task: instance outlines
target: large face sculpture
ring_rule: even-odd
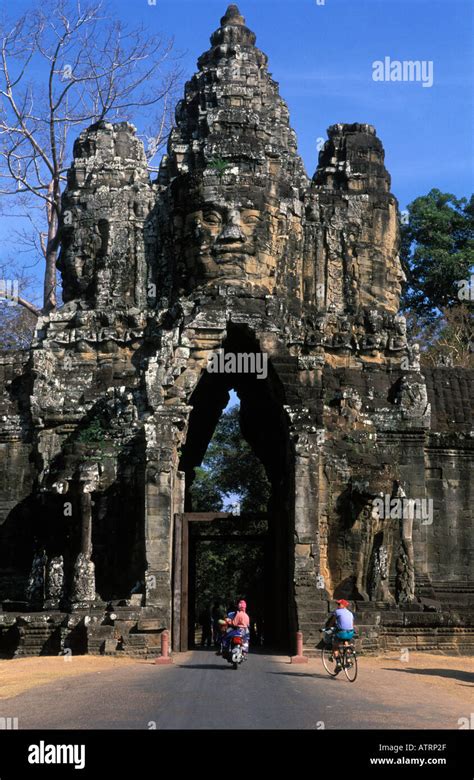
[[[375,305],[379,305],[394,313],[398,312],[401,293],[406,279],[397,249],[399,237],[398,228],[398,217],[396,204],[393,199],[383,217],[374,218],[374,237],[376,245],[376,250],[371,257],[371,261],[367,266],[369,273],[364,277],[365,286]],[[368,302],[372,306],[370,298]]]
[[[262,197],[223,198],[188,204],[184,214],[182,226],[182,249],[187,280],[192,284],[207,284],[221,280],[231,284],[263,288],[268,293],[274,293],[278,246],[279,222],[273,205]]]
[[[394,260],[393,265],[389,266],[387,270],[387,284],[392,293],[397,303],[397,309],[398,307],[398,301],[401,296],[404,286],[407,281],[407,278],[402,265],[401,260],[399,255],[397,255]]]

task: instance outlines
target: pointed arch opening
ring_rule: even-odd
[[[261,541],[256,538],[246,542],[248,524],[253,520],[252,513],[241,513],[240,517],[216,518],[220,548],[224,545],[249,544],[262,544],[264,548],[264,564],[262,568],[262,616],[266,646],[288,648],[295,623],[293,586],[294,554],[294,485],[291,450],[283,387],[269,359],[261,372],[235,371],[204,372],[189,401],[192,407],[186,439],[182,449],[179,467],[185,478],[185,514],[199,522],[193,514],[196,508],[195,497],[193,502],[193,484],[220,419],[229,402],[231,392],[234,391],[240,403],[239,418],[241,434],[262,466],[268,483],[267,501],[259,519],[266,524],[265,539]],[[181,593],[177,609],[175,600],[174,624],[179,618],[178,611],[186,612],[187,636],[180,639],[181,650],[192,640],[192,631],[188,628],[196,623],[196,545],[190,544],[184,554],[189,558],[178,564],[187,569],[188,592]],[[221,367],[231,364],[230,356],[264,354],[257,339],[248,327],[229,324],[226,339],[222,345]],[[214,594],[224,601],[227,594]],[[255,364],[263,366],[263,358]]]

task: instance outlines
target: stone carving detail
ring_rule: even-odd
[[[374,549],[371,564],[371,568],[368,580],[368,586],[369,598],[372,600],[382,600],[388,589],[389,563],[389,556],[387,548],[383,545],[378,546],[380,547]]]
[[[415,380],[408,377],[404,376],[401,382],[399,401],[403,417],[408,418],[421,418],[425,420],[429,418],[431,409],[429,404],[426,386],[423,379],[419,380]]]
[[[404,512],[401,522],[401,535],[399,551],[396,563],[396,598],[399,603],[412,602],[415,600],[415,571],[414,558],[413,535],[414,514],[410,510]],[[402,486],[398,485],[396,493],[396,497],[402,499],[406,499],[406,493]]]
[[[46,598],[47,608],[52,609],[58,609],[64,596],[64,560],[62,555],[53,558],[48,562],[46,580]]]
[[[390,570],[393,544],[394,528],[390,518],[381,517],[373,504],[373,498],[377,496],[376,490],[366,482],[358,483],[354,481],[352,485],[352,500],[364,504],[359,516],[361,539],[359,545],[355,575],[355,592],[365,600],[382,600],[392,603],[394,598],[389,589],[388,575]]]
[[[31,606],[43,606],[45,587],[45,571],[47,560],[46,555],[44,551],[38,551],[34,556],[26,590],[26,595],[28,602]]]
[[[75,607],[88,607],[96,599],[95,584],[95,568],[94,564],[84,553],[80,553],[76,561],[74,568],[74,574],[71,600]]]

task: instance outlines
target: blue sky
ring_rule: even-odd
[[[281,96],[288,102],[307,172],[312,176],[317,163],[317,139],[326,137],[327,126],[337,122],[367,122],[374,124],[386,150],[386,163],[392,175],[392,188],[403,208],[415,197],[436,186],[459,195],[470,195],[473,190],[474,166],[473,126],[474,33],[472,0],[326,0],[324,5],[317,5],[316,0],[243,0],[238,6],[257,36],[257,45],[269,55],[269,70],[280,85]],[[187,51],[183,63],[187,75],[194,72],[197,58],[209,45],[209,35],[217,26],[228,4],[219,0],[156,0],[156,6],[148,6],[148,0],[133,0],[133,16],[174,35],[177,48]],[[386,56],[400,60],[432,60],[434,69],[434,86],[426,89],[419,83],[381,83],[372,81],[372,63]],[[131,16],[128,0],[119,0],[114,4],[119,15]]]
[[[386,150],[386,164],[392,176],[392,190],[399,200],[402,209],[417,196],[425,194],[434,186],[462,197],[473,192],[474,166],[473,128],[474,74],[474,3],[470,0],[325,0],[325,5],[318,5],[316,0],[243,0],[238,6],[257,35],[257,45],[269,55],[269,70],[280,85],[280,91],[290,108],[292,124],[297,133],[300,151],[309,175],[315,173],[318,139],[325,138],[327,126],[337,122],[366,122],[374,124]],[[151,30],[174,36],[176,48],[183,53],[182,64],[187,79],[196,69],[196,59],[209,45],[209,37],[227,8],[226,0],[155,0],[116,0],[109,5],[115,14],[131,24],[142,22]],[[372,63],[387,56],[394,60],[429,60],[433,62],[434,86],[425,89],[420,83],[375,82],[372,78]],[[3,254],[12,249],[8,220],[0,229]],[[14,15],[32,6],[27,0],[16,0]]]

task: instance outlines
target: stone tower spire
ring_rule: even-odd
[[[297,150],[296,136],[289,123],[289,111],[267,69],[267,56],[256,47],[256,36],[247,26],[237,6],[231,5],[221,20],[221,25],[211,36],[211,48],[198,59],[198,71],[185,86],[185,94],[176,111],[176,127],[171,134],[159,178],[165,205],[161,212],[160,235],[164,253],[159,260],[163,279],[173,275],[175,289],[187,292],[199,286],[224,282],[245,288],[253,293],[272,294],[278,289],[296,290],[300,285],[298,269],[289,261],[301,239],[301,203],[304,189],[309,183]],[[173,223],[173,236],[169,236],[169,224]],[[169,246],[173,247],[174,258],[169,255]]]
[[[390,175],[385,167],[383,146],[376,134],[375,128],[368,124],[335,124],[328,129],[328,140],[319,155],[319,162],[307,198],[307,254],[311,259],[309,273],[305,273],[305,288],[308,299],[316,300],[320,308],[328,311],[355,314],[365,309],[373,319],[376,311],[393,315],[398,312],[401,289],[404,276],[398,252],[399,243],[397,201],[390,191]]]
[[[221,28],[231,24],[234,26],[245,26],[245,20],[236,4],[231,4],[228,8],[225,15],[221,18]]]
[[[166,166],[171,179],[180,174],[200,169],[206,170],[213,155],[220,154],[228,161],[240,163],[241,174],[270,172],[269,160],[281,158],[280,162],[287,164],[291,161],[296,179],[306,179],[301,161],[297,155],[296,136],[289,123],[289,110],[279,94],[278,85],[271,77],[267,69],[268,57],[256,47],[256,35],[246,26],[244,18],[236,5],[230,5],[221,21],[221,25],[211,36],[211,48],[198,58],[198,71],[185,86],[185,97],[179,104],[176,112],[177,128],[171,135]]]
[[[104,309],[117,309],[146,305],[146,267],[145,226],[153,195],[147,168],[147,162],[142,142],[137,138],[135,126],[125,122],[114,124],[102,120],[82,132],[74,144],[74,161],[68,173],[68,180],[62,203],[62,250],[58,266],[63,278],[63,298],[65,302],[79,298],[91,308]]]

